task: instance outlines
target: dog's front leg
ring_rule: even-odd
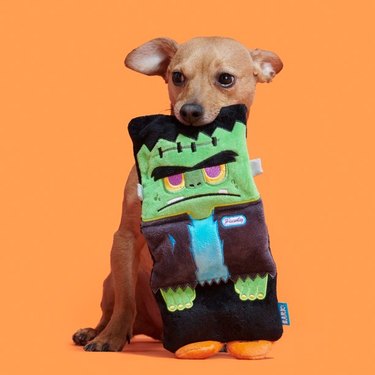
[[[120,227],[114,236],[113,246],[111,252],[111,271],[113,280],[114,294],[115,299],[113,311],[110,321],[102,332],[93,340],[85,346],[85,350],[90,351],[121,351],[125,344],[132,336],[133,329],[136,313],[136,299],[135,294],[137,277],[140,259],[140,254],[145,241],[140,231],[141,206],[136,193],[138,178],[134,167],[129,176],[125,189]]]

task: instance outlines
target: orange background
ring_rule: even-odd
[[[0,4],[1,98],[0,125],[1,195],[1,288],[0,373],[5,374],[77,374],[140,373],[219,374],[240,372],[268,374],[367,374],[374,373],[374,283],[374,116],[374,25],[375,9],[373,0],[339,1],[179,1],[22,1],[2,0]],[[143,76],[124,68],[123,60],[127,52],[144,42],[158,36],[169,36],[181,42],[200,35],[230,36],[253,48],[257,47],[276,51],[284,61],[284,69],[271,85],[259,85],[249,124],[249,143],[252,157],[262,157],[265,173],[256,180],[264,199],[273,249],[279,272],[279,300],[289,302],[292,323],[274,349],[271,360],[250,362],[231,359],[223,354],[205,361],[176,361],[156,343],[133,343],[122,353],[86,353],[71,344],[70,336],[77,328],[95,325],[100,315],[101,284],[109,269],[109,252],[113,234],[119,223],[123,186],[132,163],[132,152],[126,126],[131,117],[167,111],[169,104],[165,85],[160,78]]]

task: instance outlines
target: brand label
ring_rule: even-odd
[[[279,302],[278,305],[280,315],[281,319],[283,325],[290,325],[290,321],[288,307],[287,303],[283,303]]]
[[[243,215],[234,215],[232,216],[226,216],[222,217],[221,222],[222,226],[225,227],[231,227],[242,226],[246,224],[246,217]]]

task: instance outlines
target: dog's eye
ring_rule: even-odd
[[[177,86],[182,86],[185,81],[185,76],[180,72],[173,72],[172,75],[172,79],[173,83]]]
[[[223,87],[227,88],[233,86],[233,85],[235,81],[235,77],[232,75],[228,73],[221,73],[218,78],[217,80],[219,84]]]

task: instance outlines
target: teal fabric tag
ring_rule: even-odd
[[[283,325],[290,325],[290,321],[288,307],[287,303],[278,302],[278,306],[281,319]]]

